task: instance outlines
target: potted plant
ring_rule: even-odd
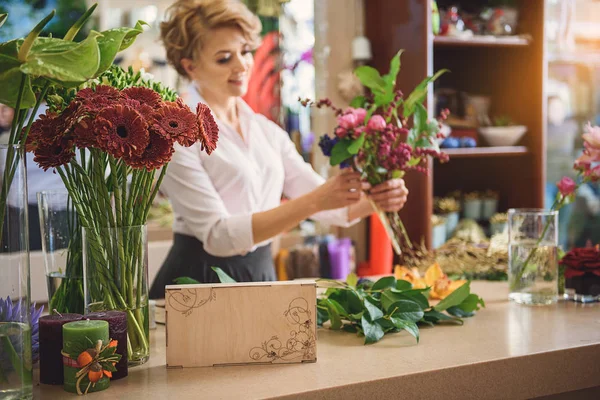
[[[499,196],[498,192],[491,190],[487,190],[482,196],[482,211],[481,219],[489,220],[493,215],[497,213]]]
[[[451,197],[447,197],[443,198],[435,199],[435,212],[438,214],[443,215],[446,221],[446,235],[449,239],[457,226],[459,221],[460,203],[455,199]]]
[[[504,232],[506,228],[507,224],[507,214],[505,213],[496,213],[489,219],[490,225],[490,236],[492,236],[496,234]]]
[[[439,215],[433,214],[431,218],[432,226],[432,248],[435,249],[441,247],[446,241],[446,218]]]
[[[465,194],[464,198],[463,207],[463,216],[466,218],[476,220],[476,221],[481,219],[482,204],[482,200],[479,192],[470,192]]]

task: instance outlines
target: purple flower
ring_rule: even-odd
[[[9,296],[5,299],[0,298],[0,322],[23,322],[25,315],[22,315],[21,304],[22,306],[21,300],[15,303],[13,303]],[[45,306],[42,306],[37,310],[35,302],[31,307],[30,312],[30,317],[32,352],[32,362],[34,363],[38,361],[39,357],[39,319]],[[21,342],[18,338],[11,338],[11,341],[18,355],[20,350]],[[10,360],[6,360],[0,359],[0,363],[4,366],[6,363],[10,363]]]
[[[325,156],[330,157],[331,155],[332,150],[334,146],[338,141],[339,140],[337,137],[331,138],[326,134],[322,136],[321,137],[319,141],[319,146]]]

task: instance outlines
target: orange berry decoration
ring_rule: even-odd
[[[93,360],[96,354],[97,353],[95,349],[90,349],[86,350],[79,354],[77,358],[77,362],[80,368],[84,367],[91,363]]]
[[[90,366],[90,369],[88,373],[88,378],[90,382],[95,383],[99,381],[103,376],[103,372],[102,368],[99,363],[95,363]]]

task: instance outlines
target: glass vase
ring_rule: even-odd
[[[556,303],[558,299],[558,212],[539,209],[510,209],[508,213],[509,259],[509,283],[510,291],[509,298],[516,303],[534,305],[546,305]]]
[[[0,306],[0,399],[13,399],[32,398],[32,338],[30,318],[30,280],[27,194],[25,156],[24,149],[18,145],[0,145]]]
[[[135,226],[108,228],[88,227],[82,227],[83,263],[85,310],[86,313],[113,310],[119,310],[127,313],[128,325],[127,345],[128,353],[128,366],[132,367],[145,363],[150,357],[149,338],[148,292],[147,227],[143,226]]]
[[[37,193],[38,204],[42,243],[48,291],[49,305],[48,309],[50,313],[73,313],[84,314],[83,265],[81,231],[72,202],[66,190],[59,191],[45,191]]]

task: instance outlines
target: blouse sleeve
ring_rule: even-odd
[[[161,187],[165,192],[171,201],[176,218],[182,218],[188,228],[198,240],[202,242],[206,251],[214,256],[225,257],[243,254],[251,250],[253,245],[252,222],[252,214],[231,215],[228,211],[202,164],[197,144],[188,148],[176,145],[176,150],[170,163]]]
[[[284,187],[283,191],[286,196],[292,199],[299,197],[315,189],[324,183],[325,179],[316,172],[309,163],[305,162],[286,132],[275,124],[269,121],[274,132],[281,144],[282,159],[284,167],[285,173]],[[360,219],[348,221],[348,207],[339,209],[323,211],[315,214],[310,218],[329,224],[344,227],[348,227],[358,222]]]

